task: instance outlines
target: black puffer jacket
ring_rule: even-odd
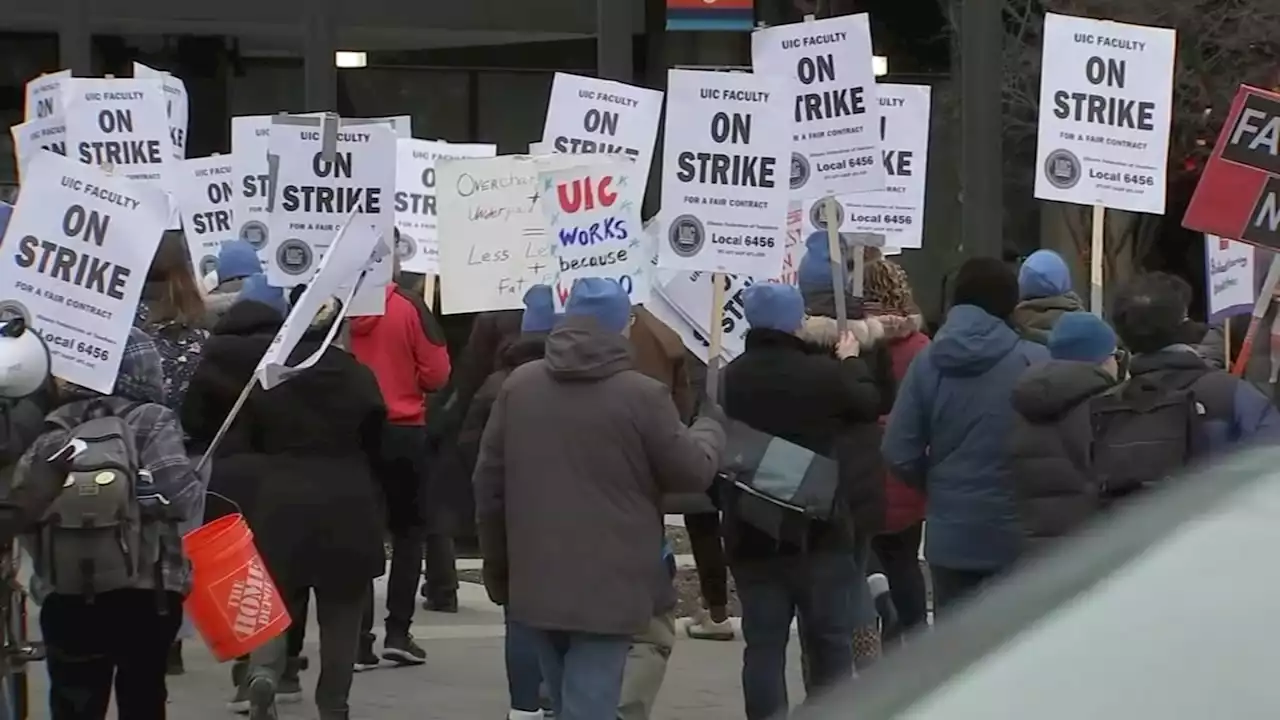
[[[1028,369],[1015,387],[1011,400],[1016,411],[1010,441],[1010,469],[1019,515],[1030,549],[1034,550],[1048,541],[1071,533],[1095,514],[1100,507],[1098,488],[1090,467],[1092,432],[1088,400],[1114,386],[1115,380],[1094,364],[1066,361],[1052,361]]]
[[[487,378],[474,395],[461,426],[457,443],[469,477],[474,470],[479,451],[480,442],[494,403],[503,384],[513,370],[523,364],[544,358],[547,333],[525,333],[506,344],[500,355],[498,370]]]
[[[849,520],[860,535],[873,535],[884,522],[884,467],[880,452],[881,431],[878,420],[882,412],[881,391],[861,358],[837,360],[827,347],[812,344],[801,337],[767,329],[752,329],[746,337],[745,351],[724,369],[722,385],[723,409],[728,416],[761,431],[794,443],[838,461],[842,493],[850,514],[837,523],[814,523],[807,543],[809,552],[852,551]],[[770,536],[736,519],[730,502],[726,508],[726,550],[732,560],[746,562],[802,553],[803,548],[780,545]]]

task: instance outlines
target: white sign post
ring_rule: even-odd
[[[778,88],[788,94],[789,131],[794,142],[791,149],[789,175],[792,196],[798,199],[832,196],[883,189],[885,182],[880,150],[879,108],[873,61],[869,16],[865,13],[758,29],[751,35],[754,73],[779,76],[783,84]]]
[[[53,375],[102,393],[111,393],[149,267],[167,224],[168,202],[164,192],[154,184],[135,182],[45,151],[31,161],[23,181],[23,188],[5,233],[0,273],[0,316],[20,315],[43,337],[51,353]]]
[[[403,270],[430,275],[439,275],[439,237],[437,221],[438,214],[436,190],[436,164],[438,160],[496,156],[496,146],[491,144],[456,144],[437,141],[399,138],[397,142],[395,209],[395,223],[402,236],[395,249]]]
[[[204,158],[196,158],[179,161],[174,176],[173,188],[181,213],[183,227],[197,277],[203,277],[217,269],[217,258],[221,243],[234,238],[233,208],[236,194],[233,187],[234,169],[231,156],[216,155]]]
[[[1102,314],[1102,267],[1106,208],[1156,214],[1165,212],[1168,147],[1171,121],[1176,31],[1047,13],[1044,24],[1035,198],[1094,206],[1091,252],[1091,310]]]
[[[189,111],[189,102],[185,82],[169,73],[151,68],[140,63],[133,62],[134,78],[161,80],[166,94],[166,111],[170,124],[170,134],[173,156],[179,160],[185,159]]]
[[[62,102],[63,86],[63,81],[73,76],[71,70],[63,70],[42,75],[27,82],[25,90],[24,120],[29,121],[41,118],[48,118],[61,116],[63,112]]]
[[[647,183],[655,146],[663,98],[662,92],[613,81],[556,72],[545,120],[542,142],[556,152],[571,154],[605,154],[624,155],[635,161],[641,170],[640,177]]]
[[[270,155],[276,158],[275,193],[269,215],[269,228],[266,252],[268,279],[273,286],[290,287],[309,282],[339,228],[354,211],[352,222],[371,223],[379,234],[389,238],[393,235],[396,141],[394,130],[387,122],[275,116],[269,137]],[[353,302],[351,315],[381,315],[385,299],[383,289],[391,280],[392,262],[379,260]],[[332,146],[327,148],[326,132],[333,132]]]
[[[666,116],[662,192],[663,217],[667,227],[658,244],[659,267],[704,271],[770,278],[780,275],[785,247],[789,188],[784,174],[791,138],[787,131],[787,100],[771,79],[758,75],[704,71],[670,70],[668,85],[669,104]]]
[[[66,85],[66,139],[69,157],[87,164],[107,168],[130,179],[154,182],[164,188],[168,164],[173,158],[163,84],[157,79],[72,78]]]

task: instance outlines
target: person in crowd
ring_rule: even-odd
[[[261,264],[256,252],[250,244],[242,240],[233,240],[222,243],[217,259],[216,272],[216,282],[206,297],[207,314],[206,325],[212,327],[236,301],[246,278],[262,273]]]
[[[1013,388],[1012,403],[1016,412],[1010,442],[1010,475],[1028,548],[1033,551],[1053,540],[1072,533],[1097,512],[1102,503],[1102,493],[1092,469],[1093,419],[1090,400],[1114,387],[1118,381],[1117,339],[1112,327],[1093,314],[1079,311],[1064,314],[1056,323],[1047,342],[1052,361],[1029,368]]]
[[[483,435],[474,480],[486,588],[494,601],[506,607],[511,623],[528,631],[537,648],[554,711],[561,720],[595,720],[615,716],[632,636],[645,632],[654,616],[671,603],[672,586],[661,556],[663,536],[660,502],[663,493],[704,491],[715,474],[725,437],[718,421],[703,417],[687,428],[672,403],[668,387],[635,371],[626,337],[632,313],[628,295],[615,280],[586,277],[574,283],[563,319],[547,338],[545,358],[515,368],[500,390]]]
[[[1046,345],[1049,335],[1059,318],[1065,314],[1085,309],[1081,299],[1073,290],[1070,270],[1062,257],[1053,250],[1041,249],[1029,255],[1018,270],[1019,301],[1012,316],[1012,323],[1023,338],[1041,345]]]
[[[394,281],[386,286],[384,315],[356,317],[350,321],[352,353],[373,372],[389,411],[382,448],[388,471],[386,491],[387,518],[392,540],[392,553],[387,595],[387,615],[383,651],[384,658],[399,664],[422,664],[427,656],[409,632],[416,602],[416,593],[423,566],[426,528],[421,494],[426,480],[427,439],[425,430],[426,394],[441,389],[449,379],[450,361],[445,345],[431,342],[424,331],[423,321],[413,303],[400,294]],[[374,650],[372,603],[365,614],[362,641],[358,663],[361,668],[376,666],[379,662]],[[456,608],[456,583],[452,601]]]
[[[172,230],[165,232],[149,269],[134,324],[151,337],[161,355],[166,405],[176,412],[180,407],[191,377],[199,361],[203,344],[210,334],[204,326],[206,311],[205,302],[193,270],[185,236],[181,231]],[[182,639],[191,637],[193,630],[189,622],[185,622],[170,652],[168,672],[175,676],[185,672],[182,654]],[[185,534],[199,526],[203,520],[203,496],[197,510],[179,530]]]
[[[1046,348],[1021,338],[1008,322],[1019,301],[1018,279],[1011,268],[997,258],[980,257],[969,260],[959,270],[954,285],[951,309],[932,343],[917,355],[903,380],[887,424],[883,450],[892,470],[900,479],[924,491],[927,496],[925,554],[931,572],[935,612],[941,614],[1015,561],[1023,544],[1009,478],[1007,442],[1015,418],[1010,399],[1014,384],[1029,366],[1048,360]]]
[[[110,534],[100,539],[111,546],[89,550],[78,543],[57,542],[60,533],[84,531],[64,529],[59,520],[43,523],[33,547],[34,569],[33,592],[41,602],[40,627],[47,652],[50,717],[54,720],[106,719],[114,683],[116,708],[120,717],[155,720],[167,717],[166,661],[181,621],[183,599],[190,589],[191,573],[176,526],[193,518],[206,489],[186,451],[183,429],[176,414],[166,406],[160,355],[149,336],[133,327],[125,344],[113,390],[107,396],[64,381],[54,410],[47,416],[46,429],[24,454],[14,478],[16,485],[38,481],[27,473],[35,458],[50,458],[78,435],[78,427],[94,418],[113,417],[124,421],[137,452],[135,472],[141,473],[134,498],[117,498],[100,483],[102,452],[89,445],[72,457],[72,469],[93,475],[82,481],[96,483],[100,491],[66,512],[95,512],[85,504],[101,500],[103,513],[118,509],[117,501],[135,504],[142,523],[136,546],[126,550],[156,563],[126,577],[128,584],[107,583],[109,563],[85,562],[83,551],[104,559],[119,551],[119,535]],[[85,437],[95,446],[98,438]]]
[[[926,499],[921,491],[904,483],[890,472],[885,472],[886,513],[882,532],[872,539],[872,548],[887,579],[896,622],[891,624],[886,640],[926,625],[926,586],[919,559]],[[882,326],[890,358],[895,385],[903,380],[913,360],[930,343],[923,331],[923,318],[915,302],[907,274],[900,265],[886,258],[866,263],[864,273],[865,309]],[[887,422],[888,412],[880,418],[882,426]]]
[[[879,470],[865,474],[879,463],[856,458],[866,452],[864,427],[875,427],[881,412],[881,391],[860,356],[861,346],[851,330],[833,347],[813,340],[805,323],[805,306],[800,291],[791,286],[758,282],[744,292],[744,310],[749,327],[744,352],[724,369],[722,396],[727,417],[837,461],[840,489],[831,522],[814,522],[797,544],[780,542],[739,516],[736,499],[725,499],[726,547],[742,606],[745,642],[742,681],[748,720],[762,720],[786,713],[788,706],[785,677],[786,650],[794,617],[798,619],[805,665],[806,691],[812,697],[853,675],[855,634],[875,615],[865,580],[865,554],[860,562],[852,517],[857,513],[850,500],[861,495],[851,489],[859,484],[883,483]]]
[[[516,368],[544,357],[547,337],[557,321],[552,288],[547,285],[535,285],[525,293],[520,336],[506,346],[499,367],[481,386],[472,399],[459,435],[458,446],[469,473],[474,472],[480,449],[480,442],[494,403],[506,379]],[[511,707],[508,720],[542,720],[543,702],[540,691],[541,675],[537,646],[526,627],[511,622],[508,615],[504,645],[506,670]]]
[[[387,412],[372,372],[339,346],[329,346],[314,365],[271,390],[252,391],[213,459],[215,483],[251,500],[243,507],[259,550],[293,618],[306,618],[308,609],[301,603],[309,588],[316,596],[316,613],[321,632],[320,669],[315,698],[321,720],[345,720],[349,715],[348,701],[370,580],[384,572],[379,481],[384,474],[381,450]],[[241,300],[229,309],[210,339],[183,406],[183,418],[191,418],[190,435],[208,443],[283,322],[283,297],[259,275],[246,281]],[[284,675],[296,673],[295,650],[302,644],[287,633],[252,654],[243,686],[253,720],[275,717],[275,697]],[[339,311],[333,300],[316,316],[289,360],[294,363],[318,351]]]

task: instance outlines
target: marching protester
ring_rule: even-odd
[[[426,433],[426,394],[442,388],[449,378],[450,362],[446,346],[431,342],[424,330],[422,318],[415,306],[398,292],[394,279],[385,289],[385,310],[383,315],[357,317],[350,320],[352,354],[373,372],[387,408],[387,422],[381,448],[386,471],[385,502],[392,543],[392,553],[388,582],[386,632],[383,642],[383,657],[398,664],[421,664],[427,655],[409,633],[416,602],[416,593],[423,566],[426,530],[421,491],[426,481],[427,438]],[[379,664],[374,650],[372,590],[364,619],[358,666],[363,669]]]
[[[176,414],[166,406],[160,356],[149,336],[134,327],[127,338],[113,390],[108,396],[65,382],[61,384],[56,407],[46,418],[46,429],[24,454],[14,478],[16,486],[39,480],[27,477],[35,458],[50,458],[74,437],[83,444],[72,459],[69,479],[80,491],[62,495],[29,544],[34,563],[33,594],[41,603],[40,626],[47,653],[50,717],[54,720],[100,720],[106,718],[114,684],[116,708],[120,717],[161,720],[167,716],[166,663],[181,622],[183,598],[190,589],[191,574],[177,527],[193,519],[206,489],[186,451],[183,429]],[[115,523],[94,530],[95,518],[126,517],[132,531],[122,535]],[[135,565],[131,558],[154,558],[154,564]]]
[[[666,562],[662,561],[663,531],[660,504],[663,493],[704,491],[714,476],[725,437],[718,421],[703,417],[687,428],[672,403],[668,387],[634,370],[626,334],[632,318],[627,292],[614,280],[588,278],[575,281],[561,322],[547,337],[545,358],[516,367],[500,389],[483,435],[474,479],[486,588],[495,602],[505,606],[511,623],[528,632],[536,647],[555,714],[564,720],[596,720],[614,716],[618,707],[631,637],[645,632],[655,615],[670,604],[673,591]]]
[[[216,284],[208,293],[205,301],[208,312],[207,325],[211,328],[236,301],[246,279],[251,276],[261,273],[261,263],[254,249],[249,243],[242,240],[230,240],[222,243],[216,262]]]
[[[307,590],[314,591],[321,636],[320,669],[315,698],[322,720],[344,720],[349,716],[348,697],[354,671],[370,580],[384,573],[379,482],[386,410],[372,372],[339,347],[330,346],[315,364],[272,390],[253,390],[212,460],[216,485],[231,487],[252,500],[243,508],[260,552],[298,628],[305,627]],[[191,436],[208,443],[282,324],[283,297],[258,274],[246,281],[241,300],[229,309],[205,347],[204,357],[188,392],[183,416],[192,418]],[[275,718],[275,693],[287,678],[297,678],[300,637],[286,633],[253,653],[238,699],[248,698],[252,720]],[[293,363],[317,351],[339,310],[333,300],[316,317],[289,360]]]
[[[855,489],[873,483],[883,485],[877,447],[865,444],[882,413],[882,392],[861,357],[861,344],[852,330],[831,347],[823,325],[815,338],[812,325],[805,325],[804,299],[794,286],[758,282],[744,292],[744,310],[749,327],[744,352],[724,369],[722,394],[725,413],[732,420],[836,462],[838,483],[828,504],[833,510],[829,522],[793,523],[786,516],[746,512],[743,493],[731,493],[725,501],[726,548],[742,605],[744,641],[742,683],[748,720],[763,720],[788,711],[785,675],[786,652],[793,618],[798,619],[807,693],[812,697],[853,675],[856,635],[875,623],[875,612],[865,579],[865,548],[860,548],[856,517],[870,512],[854,503],[872,493]]]
[[[1063,314],[1050,333],[1047,344],[1052,360],[1027,370],[1013,389],[1012,402],[1016,413],[1010,441],[1010,475],[1018,503],[1020,520],[1030,549],[1073,532],[1096,513],[1104,501],[1104,494],[1092,465],[1092,447],[1094,439],[1092,399],[1114,387],[1118,381],[1117,338],[1111,327],[1092,313],[1080,311]]]
[[[886,471],[885,476],[886,513],[882,532],[872,539],[872,548],[887,579],[896,622],[889,627],[884,639],[888,640],[926,624],[926,585],[918,556],[922,540],[925,500],[923,493]],[[901,383],[914,359],[928,345],[929,340],[922,330],[924,323],[905,270],[892,260],[881,258],[866,263],[864,273],[865,311],[880,323],[890,357],[894,382]],[[882,425],[887,422],[887,411],[880,419]]]
[[[952,306],[932,343],[917,355],[903,380],[885,431],[883,452],[896,476],[927,494],[925,552],[931,573],[935,612],[941,614],[1015,561],[1023,545],[1015,504],[1010,487],[1007,442],[1015,418],[1010,398],[1015,382],[1028,367],[1048,359],[1046,348],[1020,338],[1008,323],[1019,297],[1018,278],[999,258],[972,258],[960,268],[953,290]]]
[[[161,355],[166,405],[176,412],[180,409],[188,384],[200,358],[203,343],[210,334],[204,326],[206,306],[190,261],[186,238],[181,231],[167,231],[163,236],[148,272],[134,323],[151,337]],[[185,621],[177,640],[171,649],[168,670],[169,674],[182,674],[184,670],[181,640],[192,636],[190,623]],[[195,513],[178,529],[185,534],[203,523],[204,498],[202,494]]]
[[[1060,255],[1052,250],[1040,249],[1029,255],[1018,270],[1019,301],[1012,315],[1012,324],[1024,338],[1041,345],[1046,345],[1049,335],[1057,321],[1064,314],[1085,309],[1081,300],[1073,290],[1070,269]]]

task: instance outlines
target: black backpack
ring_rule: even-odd
[[[1205,440],[1204,425],[1206,410],[1191,390],[1192,386],[1208,373],[1209,369],[1156,371],[1135,376],[1092,399],[1090,408],[1093,434],[1092,465],[1103,502],[1130,495],[1158,484],[1179,472],[1201,454]]]

